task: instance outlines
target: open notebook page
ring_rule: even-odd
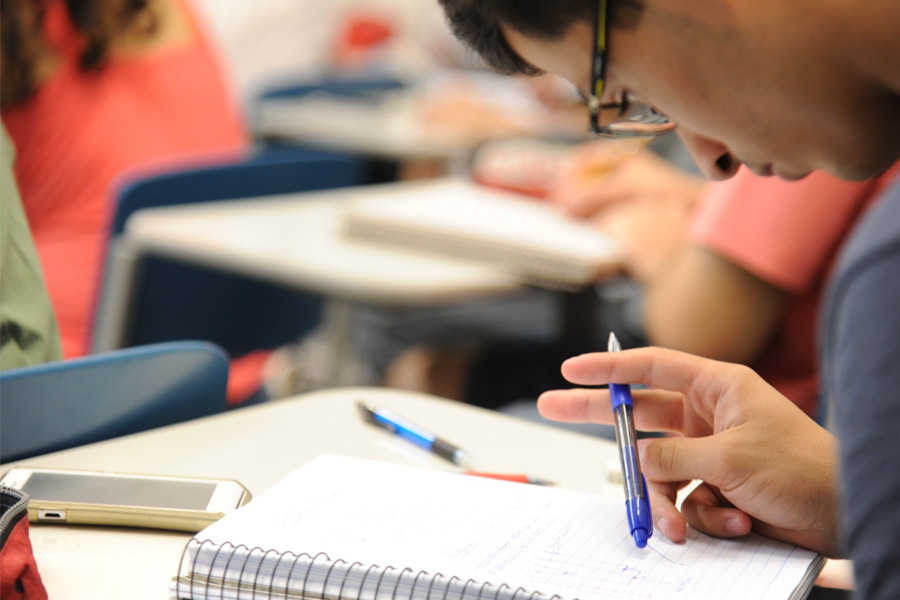
[[[673,544],[656,532],[645,549],[637,549],[628,533],[623,502],[586,494],[343,457],[320,456],[247,505],[197,534],[196,539],[292,552],[327,553],[332,559],[440,573],[559,595],[567,599],[651,598],[791,598],[797,588],[808,588],[821,562],[814,553],[752,534],[738,540],[722,540],[691,532],[686,543]]]

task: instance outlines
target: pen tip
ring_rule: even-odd
[[[647,531],[642,528],[637,528],[633,531],[633,535],[635,543],[638,548],[644,548],[647,544],[648,538]]]
[[[610,332],[608,340],[608,352],[617,352],[621,351],[621,346],[617,338],[614,333],[615,332]]]

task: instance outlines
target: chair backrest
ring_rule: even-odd
[[[207,342],[183,341],[137,347],[8,370],[0,372],[0,462],[7,462],[99,441],[221,412],[225,407],[228,360],[221,348]]]
[[[123,232],[127,220],[135,211],[146,208],[254,197],[326,189],[359,184],[360,180],[360,166],[357,161],[335,153],[297,148],[281,147],[275,150],[259,152],[250,158],[195,168],[179,169],[126,181],[116,192],[116,202],[110,235],[117,236]]]
[[[298,98],[311,93],[323,93],[332,95],[359,98],[364,98],[369,96],[376,97],[387,92],[401,90],[407,86],[408,82],[402,79],[386,76],[375,76],[370,77],[350,78],[328,77],[316,80],[285,82],[271,86],[260,94],[259,100],[293,98]]]
[[[138,276],[129,283],[127,313],[121,335],[113,347],[123,347],[183,339],[204,339],[220,345],[234,358],[258,350],[275,348],[295,341],[320,321],[322,297],[271,283],[153,256],[141,258],[134,271]],[[264,196],[318,190],[358,184],[360,180],[360,167],[358,161],[328,153],[298,150],[283,150],[276,154],[263,154],[238,162],[170,172],[132,181],[120,189],[112,225],[110,253],[115,253],[115,238],[123,231],[128,218],[139,209],[162,206]],[[107,349],[96,337],[104,327],[104,313],[114,301],[106,298],[110,281],[104,281],[95,320],[95,348]],[[108,261],[106,280],[111,271]]]
[[[307,149],[313,151],[319,150],[322,146],[289,136],[285,137],[271,132],[261,132],[261,108],[268,100],[298,100],[309,95],[314,95],[366,102],[378,103],[388,94],[403,90],[411,84],[409,80],[388,75],[376,74],[347,77],[326,75],[318,79],[290,80],[274,82],[255,97],[248,107],[248,119],[258,141],[268,149],[276,151],[280,148]],[[367,184],[383,183],[396,181],[400,173],[401,167],[400,161],[346,150],[344,155],[352,157],[360,163],[363,182]]]

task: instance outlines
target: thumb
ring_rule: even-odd
[[[721,476],[721,449],[712,441],[712,437],[692,438],[671,437],[639,440],[639,455],[643,474],[649,480],[660,482],[679,482],[700,479],[718,487]]]

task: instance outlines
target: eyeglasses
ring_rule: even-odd
[[[608,0],[599,0],[594,31],[595,44],[592,61],[590,96],[588,98],[588,106],[590,113],[590,130],[596,135],[604,135],[622,137],[654,137],[668,133],[675,129],[675,124],[651,106],[631,99],[626,95],[618,102],[603,104],[601,100],[605,86],[609,7]]]

